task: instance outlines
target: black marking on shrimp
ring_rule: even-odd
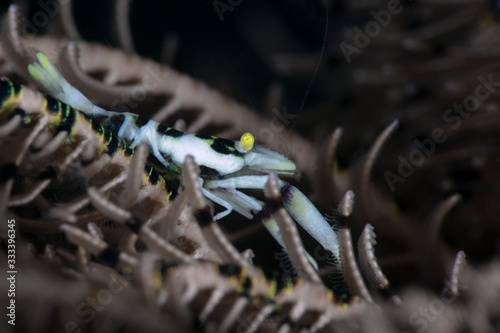
[[[235,149],[235,147],[234,142],[226,139],[220,138],[214,138],[212,145],[211,143],[211,148],[217,152],[223,154],[230,155],[234,155],[240,157],[244,156],[244,154]]]
[[[143,116],[140,116],[140,115],[136,117],[135,121],[135,125],[139,128],[143,127],[145,125],[149,122],[149,119]]]
[[[117,131],[119,130],[125,120],[125,115],[124,115],[118,114],[120,115],[114,115],[109,117],[109,122],[112,130]]]
[[[162,124],[159,124],[157,129],[158,133],[162,135],[166,135],[175,138],[180,137],[184,135],[184,133],[180,131],[174,129],[170,127],[168,127]]]
[[[220,173],[215,169],[208,167],[204,165],[199,165],[200,171],[200,176],[205,179],[215,179],[219,177]]]
[[[245,154],[240,152],[236,150],[234,141],[229,140],[222,138],[220,138],[213,136],[202,135],[196,134],[195,137],[205,140],[209,143],[211,148],[215,151],[221,154],[228,155],[232,155],[240,157],[244,156]]]
[[[213,136],[198,134],[194,134],[195,137],[205,140],[212,140],[214,137]]]

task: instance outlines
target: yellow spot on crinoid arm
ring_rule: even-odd
[[[253,147],[255,141],[254,136],[250,133],[247,132],[242,135],[240,140],[237,144],[237,149],[242,152],[246,152],[250,151]]]

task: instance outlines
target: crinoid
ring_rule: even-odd
[[[65,270],[75,277],[82,274],[88,278],[103,274],[102,268],[89,261],[90,256],[111,269],[111,280],[120,275],[115,269],[119,268],[140,277],[134,283],[160,318],[163,311],[176,316],[176,324],[184,330],[192,328],[196,319],[210,331],[224,332],[235,329],[253,332],[260,329],[287,332],[296,327],[307,327],[314,332],[348,321],[359,321],[367,311],[374,311],[373,299],[358,268],[352,246],[349,221],[354,205],[354,193],[348,190],[339,204],[335,246],[330,248],[347,283],[350,302],[337,296],[325,286],[311,263],[316,263],[307,253],[289,211],[298,222],[310,219],[317,223],[311,204],[298,190],[279,180],[274,170],[268,176],[242,176],[256,181],[265,178],[265,202],[255,208],[259,216],[279,238],[300,278],[296,280],[278,273],[268,273],[257,267],[234,247],[214,220],[205,197],[212,198],[202,191],[208,182],[217,182],[221,188],[239,179],[203,180],[192,155],[187,155],[181,166],[182,178],[178,180],[155,159],[152,140],[134,147],[134,140],[120,138],[121,128],[128,128],[127,118],[121,115],[119,126],[101,110],[79,111],[51,97],[4,79],[0,82],[3,99],[1,108],[3,151],[17,153],[2,157],[2,213],[7,216],[12,216],[22,232],[27,235],[34,230],[51,233],[48,242],[53,243],[59,230],[78,248],[75,256],[66,250],[59,250],[59,257],[69,265]],[[359,248],[364,275],[372,287],[395,304],[401,303],[380,270],[373,254],[374,237],[373,228],[367,226],[360,240]],[[49,193],[43,193],[55,179],[64,179],[65,173],[76,173],[85,179],[86,187],[81,195],[67,203],[55,202]],[[183,228],[190,247],[180,241],[168,242],[162,231]],[[41,70],[55,71],[43,56],[38,55],[41,67],[29,68],[36,78]],[[93,222],[104,218],[112,218],[111,231],[103,230]],[[394,122],[374,145],[375,152],[394,127]],[[105,306],[112,293],[97,293],[98,302]],[[191,209],[183,222],[178,217],[188,203]],[[45,245],[45,255],[55,259],[52,246]],[[40,213],[26,213],[14,207],[34,208]],[[463,254],[459,254],[456,266],[463,266]],[[239,200],[251,200],[243,194],[238,194]],[[136,244],[137,239],[141,241],[146,250]],[[234,187],[245,186],[245,181]],[[451,280],[457,280],[456,271]]]
[[[3,292],[1,298],[17,306],[0,325],[0,331],[133,332],[310,332],[495,331],[499,316],[500,274],[497,260],[481,269],[466,265],[465,252],[481,253],[463,232],[463,220],[456,216],[485,197],[497,207],[495,193],[476,188],[476,178],[493,183],[498,179],[495,157],[496,141],[486,140],[498,131],[498,120],[491,115],[473,115],[442,127],[450,138],[403,177],[393,162],[402,160],[410,144],[430,150],[425,134],[442,114],[430,114],[456,100],[466,88],[476,88],[468,67],[496,58],[496,48],[468,49],[468,43],[479,45],[490,38],[491,19],[477,28],[478,35],[461,33],[486,11],[480,3],[443,2],[392,16],[391,27],[353,57],[349,70],[341,70],[345,54],[326,47],[327,40],[340,43],[352,37],[348,22],[362,22],[371,9],[384,10],[386,4],[380,1],[324,5],[294,3],[290,12],[268,10],[277,5],[262,1],[243,4],[248,12],[230,11],[248,44],[248,58],[282,83],[269,85],[267,102],[251,84],[241,86],[203,53],[203,75],[189,67],[185,51],[179,64],[173,61],[180,40],[170,33],[163,38],[162,63],[143,58],[133,23],[135,1],[115,1],[113,25],[121,50],[83,41],[75,0],[57,6],[58,17],[48,21],[43,35],[25,36],[27,19],[40,4],[22,9],[11,5],[3,19],[0,40],[0,178],[0,214],[7,223],[0,223],[1,262],[7,262],[13,274],[0,283],[0,290],[15,289],[15,297]],[[273,30],[269,22],[294,21],[305,31],[319,26],[318,13],[327,13],[321,52],[300,53],[306,43],[286,29]],[[345,18],[346,26],[338,32],[327,21],[332,12]],[[305,87],[308,104],[290,97],[299,85]],[[493,111],[496,101],[494,95],[479,107]],[[286,113],[284,85],[288,91],[287,105],[304,112]],[[269,118],[255,110],[264,105],[273,112]],[[488,214],[478,210],[475,214],[483,221]],[[484,231],[489,222],[470,229]],[[450,221],[457,224],[450,237],[449,229]],[[437,85],[433,70],[442,74]],[[485,138],[485,149],[476,151]]]
[[[62,230],[70,241],[79,247],[75,258],[63,251],[62,256],[85,274],[92,274],[88,259],[89,253],[112,268],[123,266],[137,274],[146,266],[145,281],[139,281],[154,307],[161,307],[170,294],[176,305],[171,311],[183,314],[184,320],[177,324],[190,327],[191,302],[201,291],[208,290],[212,293],[201,310],[193,312],[204,323],[229,292],[238,294],[227,316],[212,318],[218,331],[224,332],[232,328],[238,319],[246,318],[245,311],[249,304],[257,307],[258,315],[250,321],[249,331],[256,331],[265,320],[270,320],[283,332],[288,332],[292,326],[312,325],[312,331],[319,330],[333,321],[351,317],[362,305],[335,304],[332,293],[324,285],[309,261],[295,226],[285,209],[290,201],[299,200],[299,205],[307,210],[310,204],[271,173],[265,189],[267,200],[258,213],[266,223],[276,220],[278,234],[295,268],[304,281],[292,282],[289,278],[265,274],[254,266],[235,249],[215,222],[205,200],[194,158],[188,154],[182,166],[182,181],[184,189],[173,202],[173,194],[179,191],[171,186],[177,180],[164,171],[160,173],[149,164],[148,154],[150,143],[131,148],[99,118],[86,119],[86,113],[72,108],[58,100],[3,79],[0,84],[4,96],[1,111],[3,124],[1,128],[4,151],[17,151],[15,155],[2,157],[2,210],[6,216],[14,214],[16,223],[26,235],[33,228],[56,234],[56,228]],[[351,283],[353,298],[360,297],[366,302],[372,302],[362,281],[353,257],[347,220],[352,211],[354,195],[348,191],[339,208],[342,247],[337,249],[340,265]],[[188,202],[191,207],[191,215],[198,224],[205,241],[205,251],[200,253],[201,246],[194,248],[198,253],[186,253],[167,242],[152,229],[157,221],[162,220],[160,229],[179,228],[178,214]],[[69,167],[86,179],[88,186],[83,194],[70,202],[57,205],[42,193],[54,179],[66,173]],[[109,245],[103,238],[109,235],[89,220],[100,220],[100,213],[129,229],[132,233],[120,232],[118,247]],[[19,206],[44,209],[44,213],[37,217],[30,217],[14,208]],[[141,255],[134,246],[138,237],[152,253]],[[300,322],[305,313],[316,313],[316,319],[309,324]],[[147,256],[163,260],[156,272],[148,261]],[[218,261],[224,264],[196,264],[195,259]],[[166,281],[156,286],[152,276],[155,272]],[[290,306],[280,320],[270,316]],[[88,227],[89,233],[60,221]],[[135,206],[147,205],[151,210],[144,212]],[[169,269],[168,263],[186,265]],[[291,212],[299,215],[304,212],[292,208]],[[37,175],[30,170],[42,170]],[[91,207],[80,211],[90,202]],[[52,252],[50,247],[46,247],[46,253]],[[170,214],[166,217],[166,208]]]

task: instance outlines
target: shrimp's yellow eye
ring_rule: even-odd
[[[253,147],[254,143],[255,140],[253,135],[252,134],[247,132],[242,135],[240,140],[239,143],[239,150],[246,152],[250,151]]]

